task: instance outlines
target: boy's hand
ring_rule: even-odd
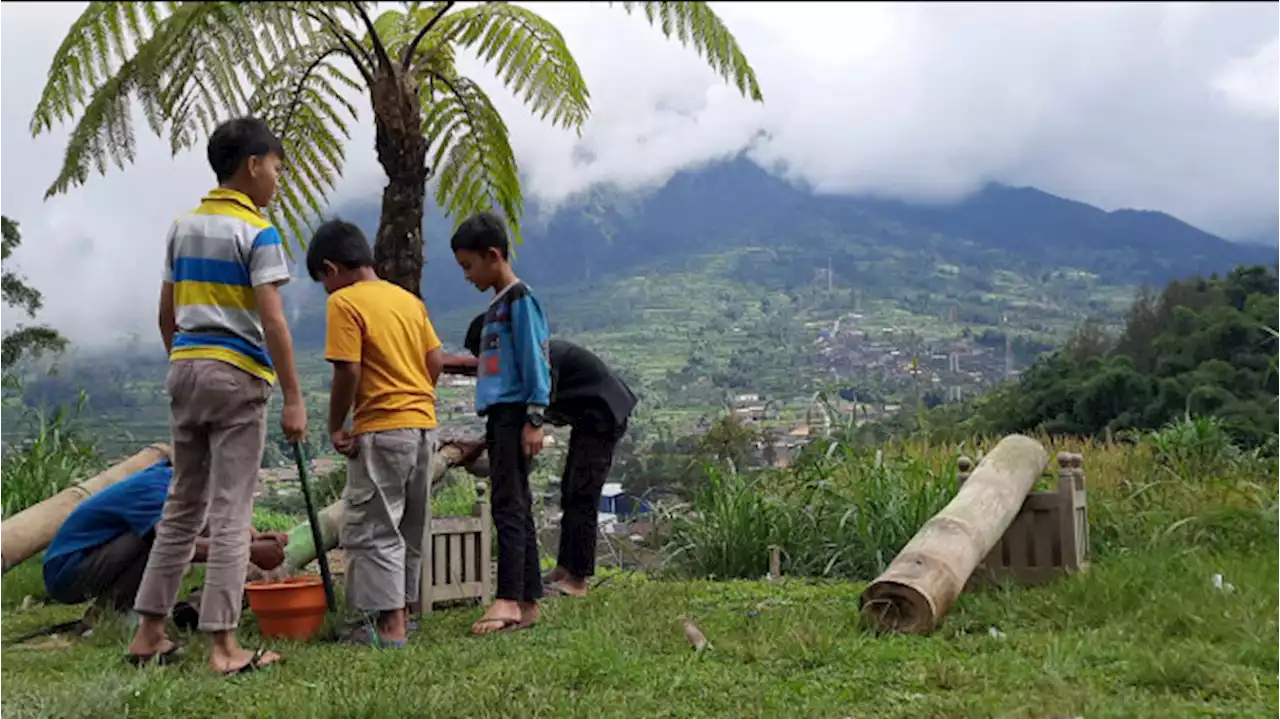
[[[358,452],[355,437],[350,431],[344,428],[335,431],[331,433],[331,441],[335,451],[349,458],[354,458]]]
[[[525,455],[530,458],[536,457],[543,448],[544,433],[542,428],[536,428],[529,425],[524,425],[522,437]]]
[[[285,557],[283,544],[274,539],[259,539],[250,544],[250,561],[255,565],[265,570],[271,570],[281,565]]]
[[[300,442],[306,437],[307,415],[303,401],[299,398],[292,401],[286,398],[282,413],[281,426],[286,439],[291,442]]]

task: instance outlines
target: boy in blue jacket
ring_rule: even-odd
[[[486,419],[486,438],[489,457],[493,522],[498,538],[497,599],[472,627],[475,635],[526,628],[536,623],[542,588],[536,530],[531,510],[532,498],[528,479],[530,459],[542,451],[544,411],[549,403],[551,384],[547,322],[529,287],[519,280],[509,262],[509,243],[504,224],[494,213],[484,212],[471,216],[458,227],[451,240],[451,248],[467,280],[482,292],[492,289],[495,293],[485,314],[477,372],[476,411]]]

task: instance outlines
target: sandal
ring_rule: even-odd
[[[169,649],[162,652],[147,654],[126,653],[125,658],[126,662],[136,667],[141,667],[150,664],[165,666],[176,663],[185,653],[184,647],[173,642]]]
[[[367,646],[372,646],[376,648],[403,648],[407,646],[407,640],[391,640],[383,638],[374,627],[366,624],[349,631],[339,639],[339,643],[348,645]]]
[[[284,658],[280,657],[269,662],[262,661],[268,650],[265,648],[259,648],[255,652],[250,661],[238,668],[229,670],[222,672],[223,677],[230,677],[250,673],[283,663]]]

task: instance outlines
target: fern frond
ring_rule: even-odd
[[[695,50],[722,78],[736,86],[743,95],[758,103],[764,101],[754,72],[736,40],[716,13],[704,2],[648,2],[621,2],[623,9],[629,14],[634,14],[635,10],[642,9],[650,25],[659,25],[665,37],[670,39],[674,34],[685,48],[692,45]]]
[[[252,88],[261,87],[267,69],[279,65],[319,33],[299,10],[318,3],[239,3],[235,2],[135,3],[94,3],[84,11],[53,60],[48,81],[31,121],[33,135],[49,129],[55,121],[75,120],[62,168],[45,195],[57,194],[86,181],[92,168],[103,174],[110,164],[122,167],[134,159],[135,139],[131,113],[132,102],[137,99],[152,130],[160,137],[167,135],[174,154],[209,134],[217,122],[249,112]]]
[[[279,135],[286,154],[286,169],[281,178],[276,202],[267,210],[272,221],[293,237],[300,247],[305,247],[307,235],[323,212],[328,197],[343,169],[345,158],[344,144],[350,137],[348,121],[358,119],[358,109],[341,93],[358,85],[335,63],[345,51],[337,39],[330,36],[326,42],[300,45],[262,78],[249,104],[250,113],[263,119]]]
[[[161,21],[166,4],[157,2],[143,3],[91,2],[73,24],[53,57],[45,87],[33,113],[30,123],[30,130],[34,136],[50,130],[55,123],[72,119],[77,111],[89,102],[92,89],[100,86],[113,76],[131,55],[131,48],[142,44]],[[123,27],[129,28],[130,40],[123,36]]]
[[[457,11],[444,17],[431,33],[439,33],[439,40],[429,37],[423,44],[429,46],[454,45],[473,49],[493,70],[511,92],[518,97],[541,119],[550,119],[553,125],[579,130],[590,114],[589,93],[578,66],[558,29],[538,14],[522,7],[505,3],[488,3]],[[419,14],[430,17],[432,9],[424,9]]]
[[[507,128],[499,112],[478,85],[464,77],[432,73],[430,77],[438,91],[434,97],[424,91],[424,114],[423,133],[429,143],[430,162],[436,182],[436,201],[458,224],[475,211],[496,210],[504,214],[513,237],[519,243],[523,200],[515,157],[511,147]]]

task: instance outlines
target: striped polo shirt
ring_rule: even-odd
[[[274,384],[275,377],[253,291],[255,286],[289,281],[290,274],[280,232],[265,219],[247,195],[224,187],[209,191],[198,208],[175,220],[168,236],[164,280],[173,283],[177,330],[170,359],[213,359],[226,362]]]

